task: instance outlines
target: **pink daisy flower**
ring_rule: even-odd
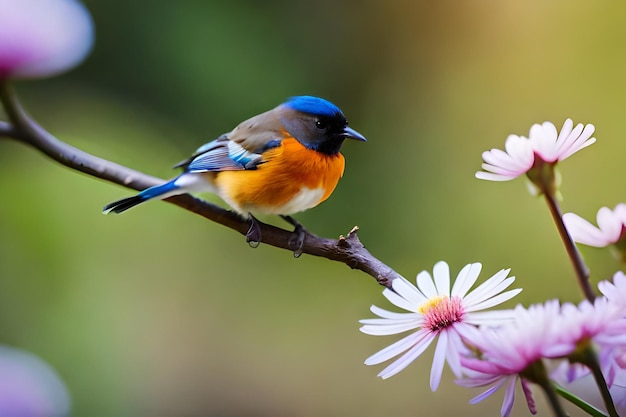
[[[54,75],[75,66],[85,58],[93,43],[93,23],[87,10],[81,2],[74,0],[0,0],[0,72],[0,78],[34,78]]]
[[[570,235],[575,242],[596,247],[604,247],[619,242],[622,238],[626,229],[626,204],[620,203],[612,210],[607,207],[603,207],[598,210],[596,218],[598,227],[595,226],[581,217],[573,213],[567,213],[563,215],[563,220]]]
[[[589,340],[601,344],[626,345],[626,320],[623,320],[623,309],[615,303],[612,303],[607,297],[597,297],[592,304],[589,300],[584,300],[577,305],[566,303],[561,306],[561,311],[560,320],[563,322],[559,325],[560,335],[560,339],[577,344]]]
[[[599,297],[592,303],[586,300],[582,301],[578,306],[568,303],[563,304],[558,320],[559,324],[557,327],[559,342],[583,347],[591,342],[599,353],[599,361],[608,386],[612,386],[619,364],[621,347],[626,345],[626,322],[623,318],[622,309],[604,297]],[[572,367],[571,381],[581,374]]]
[[[487,390],[470,401],[474,404],[483,400],[505,386],[505,395],[501,411],[502,416],[509,416],[514,403],[515,385],[519,380],[523,388],[530,411],[535,412],[534,400],[528,386],[529,381],[524,376],[524,372],[535,363],[545,358],[554,358],[565,357],[575,349],[574,343],[558,340],[558,321],[554,319],[560,315],[559,303],[556,299],[539,305],[535,305],[526,309],[521,306],[515,307],[513,320],[496,329],[484,329],[470,331],[467,336],[467,341],[481,352],[481,358],[461,357],[461,363],[464,368],[465,378],[455,381],[460,385],[468,387],[489,386]]]
[[[451,290],[449,266],[444,262],[438,262],[433,269],[433,276],[426,270],[417,275],[417,287],[402,277],[393,281],[393,289],[385,289],[382,294],[392,303],[410,313],[391,312],[375,306],[370,310],[381,318],[361,320],[361,332],[372,335],[390,335],[416,330],[404,338],[371,356],[365,361],[365,365],[377,365],[399,355],[401,356],[377,375],[385,379],[397,374],[422,354],[430,344],[437,339],[429,384],[434,392],[439,385],[445,361],[457,376],[461,375],[460,353],[467,350],[462,341],[468,331],[478,325],[496,325],[510,318],[511,311],[481,311],[506,301],[518,294],[522,289],[516,289],[502,292],[514,282],[515,277],[507,277],[511,269],[502,270],[470,292],[470,288],[475,284],[482,267],[480,263],[467,264],[459,273]]]
[[[541,125],[536,124],[531,127],[529,137],[510,135],[505,142],[505,151],[494,149],[482,153],[482,157],[484,162],[482,166],[483,171],[476,172],[475,176],[480,179],[495,181],[508,181],[527,173],[536,164],[537,160],[553,165],[567,158],[576,152],[594,143],[596,139],[591,137],[595,129],[591,124],[584,125],[578,124],[574,129],[572,119],[567,119],[559,133],[551,122],[545,122]]]

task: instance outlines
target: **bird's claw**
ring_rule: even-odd
[[[297,221],[290,216],[280,216],[294,226],[294,230],[288,242],[290,247],[293,251],[293,255],[296,259],[301,256],[303,252],[303,248],[304,242],[307,232],[305,228]]]
[[[290,216],[280,216],[295,227],[288,241],[289,246],[293,251],[293,255],[296,259],[301,256],[303,252],[304,241],[307,233],[306,229],[297,221]],[[261,227],[258,220],[254,216],[250,215],[250,226],[246,234],[246,241],[250,246],[254,248],[258,247],[262,239]]]
[[[294,249],[293,254],[294,257],[297,258],[301,256],[303,252],[303,248],[306,231],[302,226],[299,225],[295,227],[289,240],[289,244],[290,248]]]
[[[262,238],[260,226],[257,220],[252,216],[250,218],[251,222],[250,227],[246,234],[246,241],[250,246],[250,247],[254,248],[258,247],[260,243]]]

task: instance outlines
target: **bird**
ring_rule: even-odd
[[[333,192],[344,172],[345,160],[340,151],[345,139],[352,139],[365,142],[366,138],[348,125],[347,119],[339,107],[325,99],[308,95],[291,97],[277,107],[243,121],[232,130],[203,145],[191,157],[173,166],[184,171],[170,181],[143,190],[139,194],[110,203],[103,208],[104,213],[121,213],[148,200],[163,199],[180,194],[198,192],[210,192],[217,195],[242,217],[250,221],[250,226],[245,239],[252,245],[261,241],[261,230],[255,215],[279,215],[294,226],[296,252],[301,250],[304,241],[303,228],[291,215],[314,207],[327,199]]]

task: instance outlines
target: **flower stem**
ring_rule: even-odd
[[[554,386],[548,377],[546,368],[542,360],[540,360],[535,362],[521,373],[522,381],[526,378],[531,381],[540,386],[544,392],[549,403],[556,417],[568,417],[559,399]],[[529,407],[532,413],[537,411]]]
[[[568,417],[568,415],[563,408],[553,387],[548,383],[545,387],[542,383],[541,386],[553,411],[555,416],[560,417]]]
[[[553,387],[557,394],[571,403],[575,405],[592,417],[607,417],[604,413],[592,405],[571,393],[561,386],[553,382]]]
[[[610,417],[619,417],[605,379],[596,355],[591,348],[585,350],[586,353],[585,358],[585,365],[590,368],[600,392],[604,403]]]
[[[592,302],[596,297],[589,281],[589,270],[584,262],[578,249],[568,232],[563,221],[560,207],[554,193],[544,192],[544,195],[552,216],[571,262],[572,262],[579,285],[586,299]]]

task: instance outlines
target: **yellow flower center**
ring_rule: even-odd
[[[447,301],[449,298],[446,296],[437,296],[430,299],[421,305],[417,310],[420,313],[424,315],[428,314],[428,313],[431,309],[436,308],[443,302]]]

